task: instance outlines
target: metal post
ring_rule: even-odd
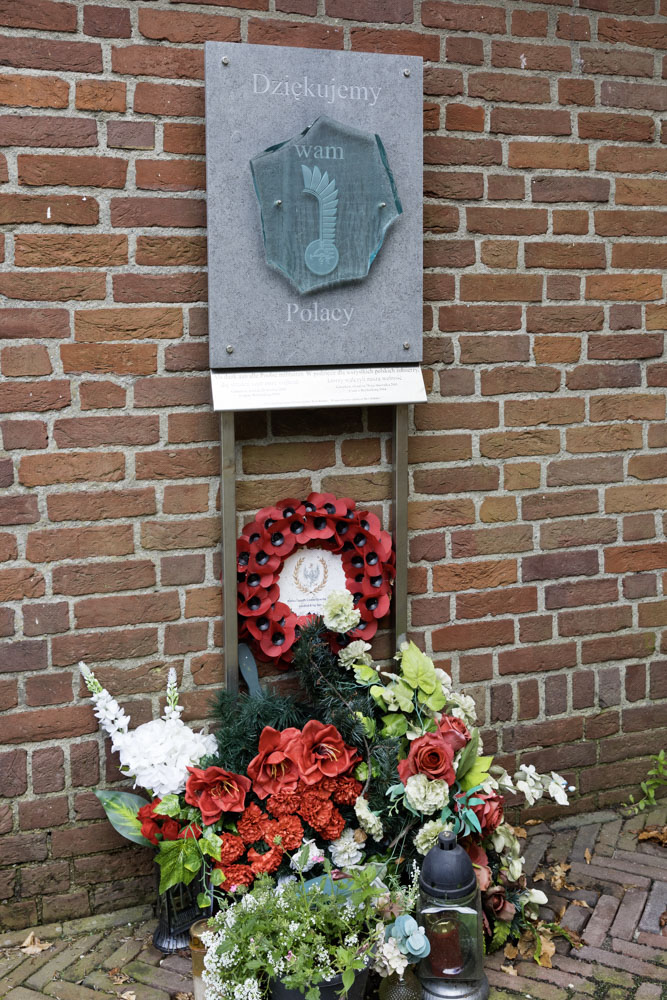
[[[408,561],[408,404],[397,404],[394,408],[393,496],[392,515],[394,542],[396,558],[396,573],[393,598],[394,608],[394,624],[396,648],[407,639]]]
[[[236,541],[236,472],[234,413],[222,411],[220,418],[221,458],[221,527],[224,639],[225,685],[227,691],[235,694],[238,690],[238,645]]]

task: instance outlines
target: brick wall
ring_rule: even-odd
[[[664,268],[667,225],[667,96],[662,78],[667,36],[667,0],[489,0],[488,4],[442,0],[109,0],[109,4],[42,0],[0,0],[0,130],[1,313],[0,610],[1,803],[0,926],[23,926],[139,902],[152,896],[151,854],[126,847],[101,818],[93,787],[119,780],[75,671],[82,656],[142,722],[158,707],[169,665],[179,670],[189,720],[205,720],[210,693],[221,683],[217,429],[207,379],[203,87],[203,40],[210,39],[420,54],[425,64],[425,370],[430,402],[415,408],[411,436],[411,619],[413,634],[478,699],[491,750],[565,771],[582,793],[576,810],[622,800],[647,770],[646,755],[665,744],[667,680],[661,632],[667,621],[665,507],[667,466]],[[245,511],[316,487],[351,495],[387,513],[390,435],[386,411],[254,414],[239,420],[239,505]]]

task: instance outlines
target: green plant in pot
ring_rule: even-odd
[[[207,948],[204,978],[208,1000],[333,1000],[338,997],[359,1000],[364,996],[369,969],[382,961],[393,926],[388,922],[414,908],[415,888],[403,889],[383,882],[383,870],[373,863],[345,872],[335,871],[326,863],[326,874],[306,881],[302,874],[309,848],[305,847],[293,859],[299,875],[277,886],[269,876],[259,876],[250,890],[223,904],[221,911],[209,923],[210,930],[202,937]],[[427,940],[418,929],[419,945],[428,948]],[[398,943],[392,937],[389,950]]]

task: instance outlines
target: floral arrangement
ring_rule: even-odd
[[[248,642],[259,656],[286,669],[292,658],[292,651],[302,628],[315,616],[295,614],[280,598],[279,580],[285,560],[299,547],[318,548],[341,556],[347,589],[353,596],[359,615],[351,638],[371,638],[377,630],[377,623],[389,610],[391,587],[394,575],[394,557],[391,536],[383,530],[377,516],[365,510],[357,510],[351,498],[337,498],[332,494],[311,493],[305,500],[285,499],[273,506],[264,508],[244,528],[237,544],[238,610],[240,621],[240,638]]]
[[[337,979],[345,992],[351,988],[356,976],[371,967],[385,976],[393,972],[403,973],[408,965],[427,955],[431,948],[423,930],[409,913],[414,908],[417,892],[417,878],[404,890],[392,879],[385,881],[381,867],[372,865],[351,869],[345,879],[333,881],[331,865],[327,865],[325,878],[304,881],[303,876],[283,880],[277,887],[271,878],[262,874],[244,896],[225,901],[203,938],[206,947],[204,981],[208,1000],[263,1000],[270,997],[272,981],[279,978],[285,988],[302,992],[307,1000],[318,1000],[320,985]]]
[[[368,643],[354,637],[362,615],[350,592],[334,592],[327,600],[323,617],[306,624],[293,648],[293,661],[307,699],[302,702],[265,693],[234,695],[221,691],[216,711],[220,726],[215,738],[191,732],[181,721],[174,675],[170,674],[165,716],[129,732],[127,716],[83,664],[82,669],[99,718],[121,756],[121,769],[148,793],[148,800],[125,792],[97,792],[115,828],[135,842],[155,845],[161,873],[160,891],[199,878],[199,906],[239,915],[238,899],[261,897],[269,877],[277,885],[286,878],[337,879],[365,871],[405,881],[444,830],[453,830],[473,862],[482,895],[487,946],[492,950],[533,930],[544,894],[527,888],[519,839],[504,815],[506,794],[533,804],[545,794],[566,805],[566,782],[559,774],[542,775],[526,764],[511,776],[484,753],[472,698],[453,690],[451,678],[412,642],[401,647],[389,669],[371,662]],[[422,934],[411,915],[407,897],[397,910],[389,895],[392,924],[385,920],[375,936],[374,966],[382,975],[404,970],[410,955],[417,955]]]

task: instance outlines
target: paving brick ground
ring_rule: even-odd
[[[637,840],[637,832],[647,825],[667,823],[667,805],[630,819],[611,811],[580,815],[531,828],[524,853],[529,876],[558,863],[570,863],[567,879],[572,888],[548,891],[550,901],[543,915],[580,934],[584,946],[574,949],[564,940],[559,941],[550,970],[522,960],[509,963],[501,953],[487,958],[487,972],[492,987],[491,1000],[514,1000],[518,997],[551,1000],[667,1000],[667,937],[660,934],[659,917],[667,907],[667,849]],[[34,929],[40,940],[52,942],[52,948],[28,958],[17,948],[29,932],[14,932],[0,937],[0,1000],[95,1000],[126,995],[124,1000],[166,1000],[192,991],[188,953],[166,957],[152,947],[151,936],[154,922],[150,908],[136,908]],[[502,970],[501,965],[514,964],[515,976]]]

